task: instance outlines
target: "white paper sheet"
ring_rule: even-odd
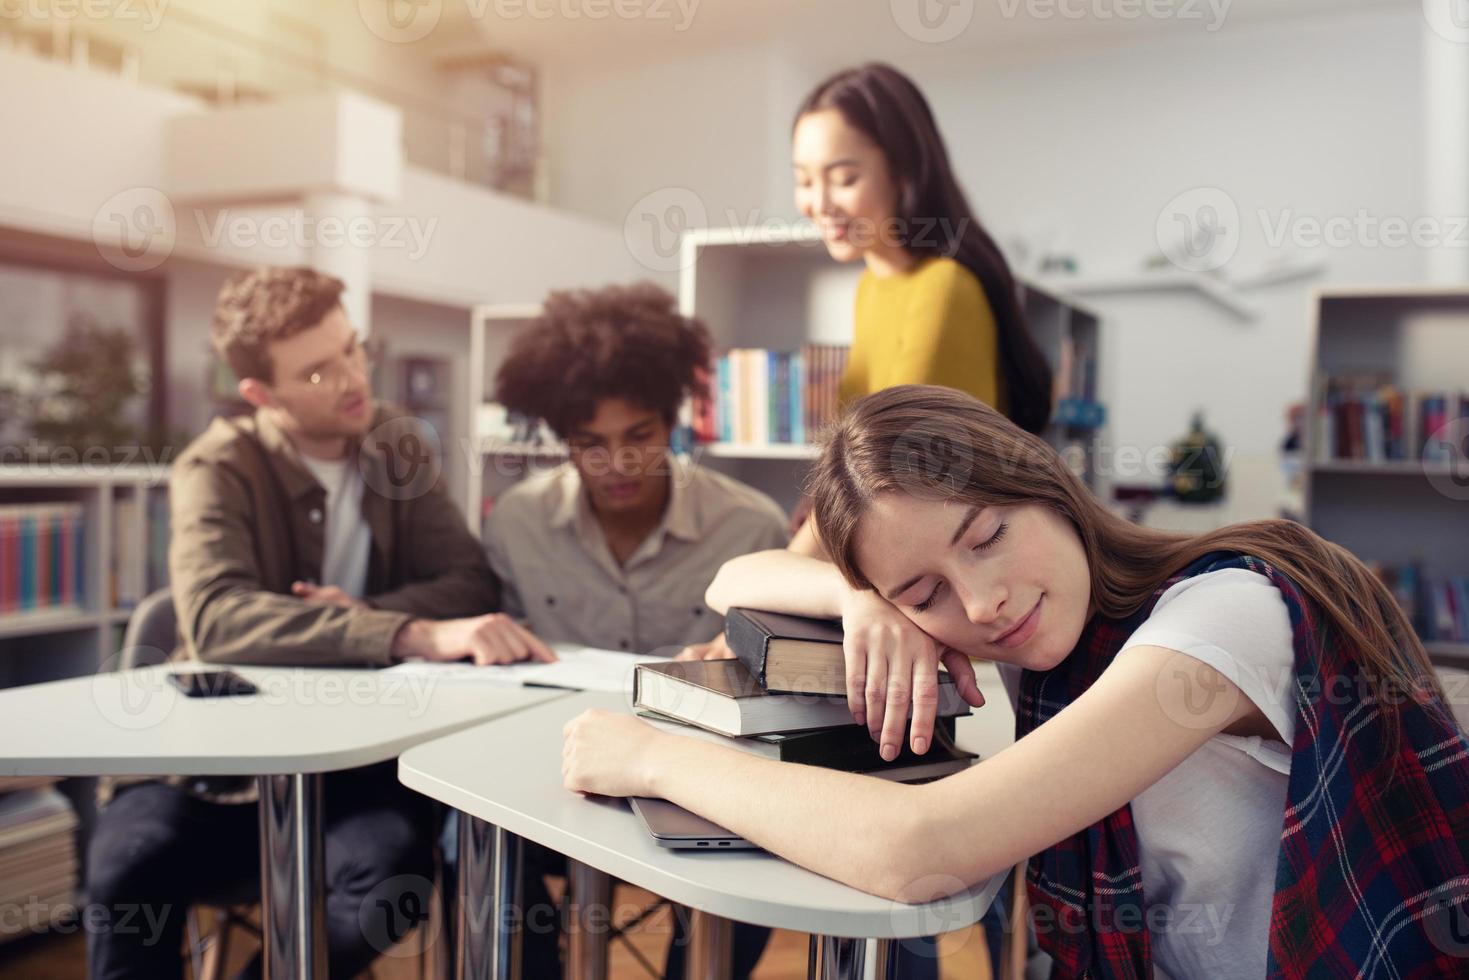
[[[431,678],[437,681],[479,683],[507,686],[533,685],[612,693],[631,693],[635,665],[642,662],[662,662],[667,658],[565,644],[549,644],[560,659],[555,663],[526,662],[512,665],[480,666],[464,663],[437,663],[413,660],[385,669],[385,673],[408,674]]]

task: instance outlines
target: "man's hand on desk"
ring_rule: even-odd
[[[430,661],[451,661],[469,659],[478,665],[506,664],[530,660],[552,663],[558,659],[554,652],[539,639],[509,616],[501,612],[482,616],[438,621],[422,619],[411,620],[395,635],[392,653],[396,661],[415,657]]]
[[[673,658],[677,661],[694,661],[724,659],[732,659],[736,656],[728,646],[723,631],[711,641],[695,644],[686,647]]]
[[[297,581],[292,584],[292,593],[298,598],[310,603],[335,605],[348,609],[369,609],[366,603],[349,595],[336,585],[322,586],[311,582]]]

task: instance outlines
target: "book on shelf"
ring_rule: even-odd
[[[932,747],[922,755],[913,752],[905,736],[899,755],[892,761],[882,760],[878,746],[863,727],[848,726],[804,732],[778,733],[745,737],[732,737],[705,729],[641,708],[636,714],[658,729],[673,734],[700,739],[774,761],[815,766],[905,782],[927,781],[963,771],[980,757],[955,745],[955,723],[952,717],[938,719],[935,724]]]
[[[1469,643],[1469,576],[1427,575],[1417,562],[1392,567],[1373,563],[1370,565],[1391,592],[1422,640],[1428,642]]]
[[[650,663],[637,665],[633,682],[634,706],[725,735],[737,737],[838,727],[856,727],[844,697],[771,692],[762,688],[757,678],[737,659]],[[969,709],[949,675],[941,673],[937,717],[944,718],[969,714]]]
[[[1317,462],[1356,461],[1375,463],[1398,461],[1453,461],[1458,455],[1447,427],[1455,420],[1469,418],[1469,394],[1440,391],[1408,391],[1383,374],[1324,376],[1319,382],[1313,442]]]
[[[46,611],[80,610],[84,604],[84,548],[85,515],[81,503],[59,502],[0,505],[0,616]]]
[[[692,413],[693,434],[699,442],[722,442],[742,444],[805,444],[813,442],[820,429],[835,419],[838,413],[838,388],[849,348],[837,345],[806,345],[796,352],[737,347],[723,352],[717,357],[706,404],[696,404]]]

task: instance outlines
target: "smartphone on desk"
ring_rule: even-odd
[[[256,686],[247,679],[228,669],[190,672],[170,672],[167,679],[186,696],[192,698],[214,698],[252,695],[258,693]]]

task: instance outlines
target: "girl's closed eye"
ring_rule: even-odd
[[[1002,522],[992,536],[986,540],[974,546],[973,551],[982,551],[994,546],[1003,538],[1008,529],[1008,523]]]
[[[923,612],[931,608],[934,604],[943,586],[943,582],[939,581],[935,586],[927,598],[912,607],[918,612]]]

